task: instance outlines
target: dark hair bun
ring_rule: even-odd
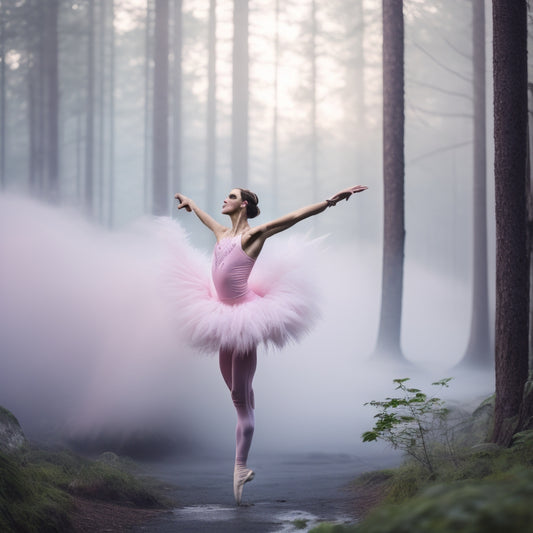
[[[248,219],[254,218],[260,214],[260,210],[258,206],[258,198],[256,194],[247,189],[242,189],[238,189],[240,190],[242,199],[247,202],[246,210]]]

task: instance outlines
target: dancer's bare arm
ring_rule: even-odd
[[[293,226],[297,223],[305,219],[323,212],[329,207],[334,206],[341,200],[348,200],[354,194],[364,191],[368,187],[359,185],[342,190],[328,199],[318,203],[303,207],[270,222],[265,223],[252,228],[245,236],[243,240],[243,248],[251,257],[257,257],[266,239]]]
[[[179,210],[185,208],[189,212],[194,212],[201,222],[213,232],[217,238],[226,231],[225,227],[214,219],[207,213],[198,207],[193,200],[180,193],[176,193],[174,197],[177,201]]]

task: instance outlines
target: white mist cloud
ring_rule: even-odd
[[[219,374],[217,357],[194,356],[173,336],[157,286],[157,265],[161,252],[151,236],[150,221],[145,220],[127,230],[112,233],[89,224],[75,212],[50,208],[29,199],[7,195],[0,198],[0,404],[14,411],[30,435],[82,436],[103,428],[121,431],[166,427],[171,432],[214,449],[233,448],[235,416],[231,399]],[[371,427],[373,411],[362,403],[393,394],[391,379],[410,375],[419,387],[448,375],[446,369],[458,361],[466,340],[469,313],[465,288],[412,264],[406,264],[403,346],[407,355],[425,368],[404,369],[375,364],[370,357],[375,343],[380,305],[380,254],[374,249],[330,243],[320,258],[318,268],[324,311],[320,325],[300,344],[286,347],[281,353],[266,353],[261,349],[254,383],[257,423],[253,449],[350,451],[360,444],[360,434]],[[471,399],[491,391],[490,375],[473,378],[461,374],[452,384],[449,397],[467,396]]]

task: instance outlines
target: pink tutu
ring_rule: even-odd
[[[219,300],[211,278],[210,269],[211,261],[206,255],[191,246],[186,233],[179,223],[169,218],[159,218],[158,222],[158,234],[166,250],[162,264],[162,277],[165,299],[168,303],[177,334],[181,340],[185,339],[191,346],[203,352],[216,352],[222,347],[229,347],[243,353],[260,344],[280,348],[290,341],[295,341],[312,328],[319,316],[319,300],[313,280],[312,265],[316,264],[317,240],[309,240],[296,235],[289,238],[275,236],[267,241],[251,273],[248,286],[253,293],[238,303],[228,304]]]

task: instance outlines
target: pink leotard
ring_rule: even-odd
[[[230,391],[237,415],[236,436],[236,450],[235,461],[237,465],[246,465],[254,431],[254,397],[252,384],[257,362],[257,355],[255,346],[241,353],[233,347],[225,347],[220,349],[219,356],[219,364],[224,379]],[[243,251],[242,246],[241,235],[224,238],[215,246],[212,264],[212,277],[219,300],[225,304],[233,305],[246,302],[257,297],[248,286],[248,280],[255,263],[255,259],[251,258]]]
[[[220,301],[229,304],[241,303],[250,299],[253,299],[254,295],[248,285],[248,280],[255,263],[255,259],[251,258],[243,251],[241,241],[241,234],[234,237],[227,237],[222,239],[216,244],[213,256],[212,269],[212,279]]]

